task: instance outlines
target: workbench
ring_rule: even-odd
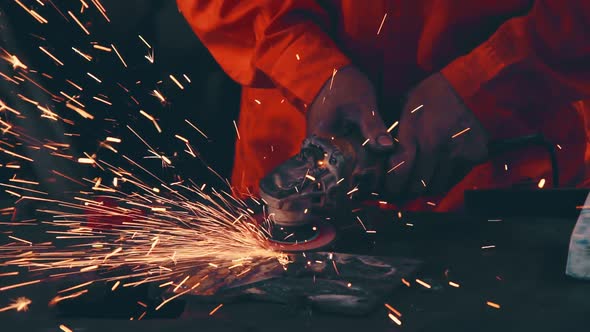
[[[399,285],[388,297],[387,303],[400,312],[403,325],[399,327],[388,318],[386,308],[382,305],[369,315],[353,316],[326,314],[303,307],[251,302],[226,304],[212,316],[208,314],[219,303],[208,303],[188,297],[170,307],[169,313],[180,317],[130,321],[128,317],[114,318],[80,317],[56,317],[53,309],[48,309],[46,304],[35,299],[53,296],[59,285],[44,284],[3,292],[2,300],[24,296],[34,300],[29,312],[0,312],[1,331],[59,331],[58,324],[64,324],[76,331],[233,331],[496,331],[573,331],[590,324],[590,283],[570,279],[564,275],[568,244],[575,218],[495,218],[461,215],[425,213],[403,215],[400,220],[395,213],[374,210],[363,215],[363,220],[378,232],[374,234],[364,234],[352,225],[341,233],[337,245],[339,251],[376,255],[409,257],[421,260],[423,264],[415,276],[407,280],[412,286]],[[430,285],[430,290],[415,282],[416,277]],[[488,305],[487,301],[500,305],[499,309]],[[458,288],[448,284],[454,282]]]

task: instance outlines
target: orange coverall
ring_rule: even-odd
[[[259,180],[276,166],[297,152],[305,135],[305,110],[321,87],[336,69],[352,63],[365,72],[376,85],[382,105],[380,111],[386,118],[400,110],[393,106],[417,83],[432,73],[441,71],[493,138],[505,138],[540,132],[556,144],[562,185],[586,185],[590,161],[590,0],[482,0],[478,1],[424,0],[177,0],[179,8],[196,34],[229,76],[243,86],[239,122],[240,137],[237,141],[232,182],[238,192],[257,194]],[[435,210],[446,211],[461,207],[464,189],[502,187],[527,179],[534,184],[542,178],[550,179],[550,165],[546,154],[541,150],[530,149],[505,156],[493,158],[488,163],[478,166],[444,197],[438,197]],[[419,199],[412,206],[420,208],[433,208]]]

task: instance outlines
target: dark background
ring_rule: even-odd
[[[14,1],[2,1],[0,5],[0,47],[18,58],[30,68],[27,75],[58,96],[60,91],[74,96],[78,91],[64,80],[69,79],[84,88],[79,99],[94,116],[94,120],[83,119],[60,103],[53,102],[49,96],[27,81],[18,85],[0,79],[0,98],[10,106],[22,112],[26,119],[9,116],[8,120],[38,139],[46,138],[72,144],[68,153],[77,158],[84,152],[91,153],[98,152],[98,158],[120,164],[111,152],[98,149],[99,142],[107,136],[122,137],[123,143],[116,146],[120,153],[140,162],[166,181],[174,179],[174,174],[194,178],[197,182],[218,183],[218,178],[204,167],[203,160],[227,179],[231,173],[234,141],[236,136],[232,121],[237,119],[239,107],[239,87],[226,76],[194,34],[178,10],[175,1],[143,0],[101,0],[111,21],[107,23],[89,0],[89,8],[80,14],[81,3],[75,1],[52,0],[61,13],[48,3],[44,7],[33,1],[22,2],[39,13],[50,23],[41,25]],[[48,171],[55,169],[74,178],[100,175],[98,171],[61,158],[48,157],[47,151],[36,152],[25,146],[16,150],[35,159],[35,163],[18,162],[24,167],[20,172],[31,177],[46,179],[51,177]],[[19,93],[50,107],[57,113],[76,122],[75,126],[41,119],[35,106],[17,97]],[[174,168],[162,169],[160,160],[153,159],[140,160],[148,154],[146,148],[126,127],[130,125],[157,150],[172,159]],[[44,189],[59,195],[64,186],[77,191],[76,185],[57,177]],[[129,67],[124,67],[114,52],[108,53],[92,48],[91,42],[106,46],[114,43]],[[200,153],[201,161],[183,152],[184,144],[173,135],[178,134],[190,140],[193,148]],[[150,64],[144,57],[150,51],[139,38],[138,34],[142,35],[154,49],[156,63]],[[152,123],[138,113],[143,110],[157,118],[163,133],[158,135]],[[58,66],[38,49],[43,46],[59,58],[65,65]],[[88,37],[67,13],[70,9],[85,25],[90,32]],[[16,73],[8,62],[0,60],[0,71],[10,76]],[[107,106],[91,98],[99,94],[107,95],[114,106]],[[150,92],[157,88],[167,98],[166,104],[161,104]],[[188,119],[207,134],[209,141],[185,123],[183,119]],[[72,51],[72,46],[94,57],[90,63]],[[182,91],[167,77],[172,73],[186,87]],[[1,179],[13,175],[14,169],[0,168]],[[99,85],[85,73],[90,71],[104,82]],[[14,159],[0,154],[0,164]],[[80,137],[65,137],[63,133],[81,133]],[[186,73],[193,83],[188,83],[181,77]],[[129,96],[135,97],[140,104],[135,104]],[[117,83],[131,91],[127,94]],[[45,77],[42,73],[52,75],[52,79]],[[12,139],[5,135],[4,140]]]

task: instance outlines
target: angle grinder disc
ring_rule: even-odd
[[[285,252],[293,252],[316,251],[331,245],[336,238],[336,231],[334,226],[327,222],[321,220],[307,223],[303,225],[295,227],[288,227],[277,225],[272,225],[271,236],[268,240],[270,247],[274,250]]]

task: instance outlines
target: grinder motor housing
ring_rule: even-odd
[[[377,189],[383,174],[383,157],[364,146],[360,140],[352,136],[337,138],[333,137],[329,138],[311,136],[304,140],[302,147],[299,153],[277,167],[260,181],[260,191],[261,197],[267,205],[270,220],[280,226],[294,227],[306,224],[324,215],[329,215],[330,211],[347,199],[349,194],[353,194],[357,197],[361,197]]]

